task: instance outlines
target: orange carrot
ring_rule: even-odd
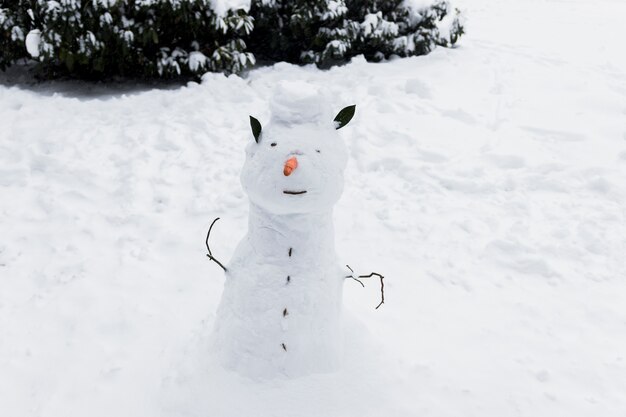
[[[290,157],[285,163],[283,172],[285,176],[289,176],[296,169],[298,165],[297,158],[295,157]]]

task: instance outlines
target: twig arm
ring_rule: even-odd
[[[374,277],[378,277],[380,280],[381,302],[374,308],[377,309],[385,302],[384,295],[384,276],[380,274],[375,272],[371,272],[370,274],[366,275],[362,275],[354,276],[354,270],[348,265],[345,266],[350,270],[351,274],[346,276],[345,278],[350,278],[360,283],[364,288],[365,286],[361,280],[362,279],[370,278]]]
[[[207,248],[208,254],[206,255],[210,260],[215,262],[218,265],[226,272],[227,270],[225,266],[218,260],[214,257],[213,257],[209,244],[209,240],[212,229],[214,225],[220,218],[219,217],[214,219],[209,228],[207,234],[205,242]]]

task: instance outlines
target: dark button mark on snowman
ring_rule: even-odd
[[[289,314],[287,308],[284,308],[283,313],[283,317],[285,317]],[[286,345],[283,342],[281,345],[285,352],[287,351]],[[292,248],[289,248],[288,254],[290,258],[292,254]],[[287,283],[289,283],[291,278],[289,277],[291,276],[287,276]]]

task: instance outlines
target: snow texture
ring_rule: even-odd
[[[335,127],[328,105],[316,88],[306,82],[283,82],[277,87],[270,105],[272,112],[271,122],[264,128],[257,143],[251,135],[246,151],[246,159],[241,175],[242,188],[250,198],[248,233],[240,243],[227,267],[223,296],[217,313],[215,337],[215,354],[226,367],[242,374],[259,378],[278,376],[292,377],[335,370],[339,365],[342,352],[341,310],[342,288],[347,270],[341,270],[335,251],[332,209],[343,191],[343,174],[347,161],[347,150]],[[284,173],[285,162],[291,159],[297,161],[296,169]]]
[[[39,49],[41,42],[41,30],[35,29],[29,32],[26,37],[25,42],[25,46],[27,50],[31,57],[35,58],[39,57]]]
[[[219,16],[226,16],[229,10],[235,10],[242,9],[248,11],[250,7],[251,0],[211,0],[211,7],[214,12]]]
[[[402,6],[414,12],[417,12],[421,11],[430,6],[436,1],[434,0],[405,0],[402,2]]]
[[[168,89],[59,83],[17,84],[3,78],[0,97],[0,415],[15,417],[175,417],[323,417],[491,417],[514,416],[623,417],[626,413],[626,58],[623,52],[625,3],[620,1],[466,0],[460,4],[468,17],[467,35],[458,49],[439,48],[429,55],[376,64],[359,59],[327,71],[278,63],[252,71],[244,79],[208,73],[201,83]],[[348,104],[358,104],[354,121],[338,132],[348,150],[344,193],[333,209],[338,259],[360,273],[381,272],[386,276],[386,303],[376,311],[380,294],[376,281],[366,281],[367,289],[348,279],[343,287],[345,344],[340,370],[292,379],[249,379],[212,363],[209,338],[225,282],[223,271],[205,257],[204,237],[211,220],[220,215],[210,240],[215,257],[227,261],[246,232],[250,208],[239,179],[250,137],[248,114],[257,117],[269,131],[269,99],[280,80],[300,80],[327,92],[332,113]]]

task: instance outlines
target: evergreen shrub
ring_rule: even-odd
[[[299,64],[312,63],[325,67],[345,62],[354,56],[362,54],[369,60],[378,61],[394,56],[407,56],[427,54],[437,46],[453,46],[464,32],[458,10],[453,10],[446,0],[362,0],[250,0],[250,4],[237,0],[230,0],[231,9],[215,12],[217,0],[0,0],[0,69],[4,70],[18,59],[37,59],[39,75],[43,78],[62,76],[91,79],[103,79],[117,76],[139,78],[194,77],[208,71],[230,73],[237,73],[254,65],[257,58],[267,62],[285,61]],[[229,5],[220,0],[218,6]]]

